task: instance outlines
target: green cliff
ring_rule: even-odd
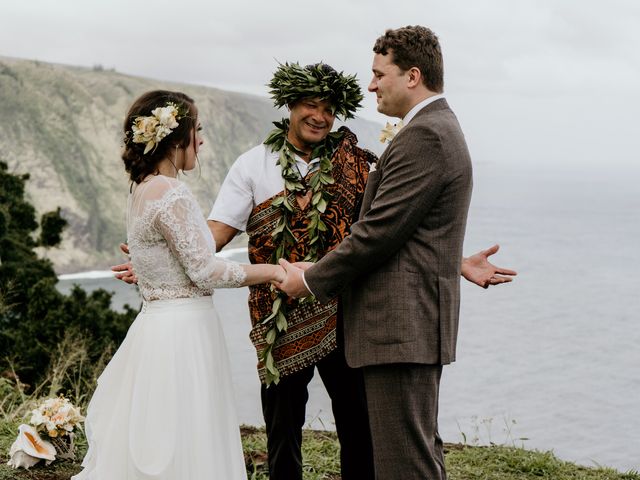
[[[196,100],[204,128],[205,145],[200,156],[201,168],[189,173],[186,181],[194,191],[205,213],[210,207],[228,168],[239,154],[261,141],[271,128],[271,122],[287,113],[274,111],[267,98],[193,85],[170,83],[125,75],[98,67],[82,68],[0,57],[0,150],[11,172],[31,174],[27,195],[40,212],[61,206],[63,217],[70,222],[61,246],[46,253],[59,273],[103,268],[120,259],[117,250],[118,243],[125,240],[125,210],[128,182],[120,159],[122,118],[133,99],[146,90],[166,88],[184,91]],[[375,123],[357,119],[348,124],[358,134],[363,145],[379,150],[376,137],[380,127]]]

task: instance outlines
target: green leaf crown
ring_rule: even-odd
[[[338,72],[328,65],[323,63],[319,63],[303,67],[296,63],[280,64],[268,86],[275,106],[279,108],[286,105],[290,105],[304,98],[317,98],[329,101],[333,108],[333,113],[345,120],[353,117],[356,110],[360,107],[363,96],[355,75],[346,75],[342,72]]]

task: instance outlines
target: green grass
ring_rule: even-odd
[[[500,446],[483,447],[473,446],[449,445],[447,450],[446,461],[450,480],[585,480],[640,480],[640,475],[636,472],[622,473],[606,468],[590,468],[559,460],[550,452],[539,452],[516,447]]]
[[[446,459],[449,480],[640,480],[640,474],[636,472],[621,473],[609,468],[590,468],[559,460],[550,452],[533,451],[515,447],[499,446],[482,447],[446,444]],[[340,480],[339,468],[338,445],[334,432],[305,431],[303,445],[305,480]],[[17,479],[56,480],[66,480],[80,470],[79,462],[74,463],[66,461],[56,462],[48,467],[37,466],[29,471],[22,470],[16,471],[6,465],[8,449],[15,436],[17,423],[0,422],[0,480]],[[264,430],[251,427],[243,427],[242,435],[249,480],[268,480],[266,460],[266,441]],[[83,455],[86,448],[83,439],[79,439],[79,459]]]

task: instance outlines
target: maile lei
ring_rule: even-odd
[[[310,158],[319,158],[319,167],[311,176],[307,184],[296,167],[295,155],[305,156],[305,153],[300,151],[288,141],[287,136],[289,125],[289,119],[283,119],[279,122],[274,122],[275,128],[263,143],[279,154],[277,163],[281,168],[285,188],[282,195],[274,199],[271,204],[273,208],[280,210],[281,216],[276,227],[272,233],[273,242],[276,247],[269,262],[276,264],[280,258],[291,259],[292,248],[298,241],[292,230],[292,218],[294,211],[294,206],[289,198],[289,193],[305,195],[311,189],[311,196],[307,229],[308,251],[303,261],[316,262],[318,259],[318,253],[324,246],[323,232],[327,232],[327,226],[322,217],[332,196],[325,187],[334,183],[331,159],[343,136],[343,132],[331,132],[320,142],[313,147]],[[286,294],[271,287],[274,298],[272,313],[262,320],[262,324],[266,326],[265,340],[267,344],[261,355],[261,360],[265,366],[266,372],[265,381],[267,385],[279,382],[280,375],[273,356],[273,348],[278,338],[286,332],[288,307]]]

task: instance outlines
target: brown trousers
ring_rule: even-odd
[[[372,440],[376,480],[446,480],[443,443],[439,435],[437,422],[439,385],[442,371],[442,365],[406,364],[387,364],[383,365],[363,367],[365,386]]]

